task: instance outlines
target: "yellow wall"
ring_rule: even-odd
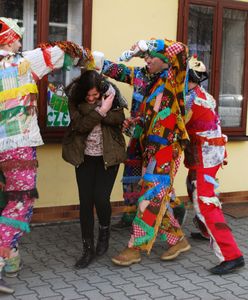
[[[92,50],[104,51],[106,59],[117,60],[118,56],[135,42],[140,39],[149,39],[150,37],[176,39],[178,2],[175,0],[108,0],[93,0]],[[46,145],[38,148],[39,169],[38,170],[38,188],[40,196],[40,200],[36,202],[36,207],[44,207],[74,204],[78,203],[77,187],[75,181],[74,168],[62,160],[61,155],[61,146],[57,144],[55,145]],[[220,192],[248,190],[247,181],[245,172],[248,168],[248,142],[231,142],[228,144],[229,160],[229,165],[225,169],[220,171],[219,177],[221,182]],[[185,167],[181,166],[175,182],[176,191],[178,195],[186,195],[185,181],[186,175]],[[118,201],[122,200],[121,175],[123,169],[121,167],[111,198],[112,201]],[[121,90],[127,99],[131,99],[132,89],[128,86],[124,84],[118,84]],[[142,64],[142,60],[134,59],[131,64]]]

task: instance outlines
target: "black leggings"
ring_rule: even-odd
[[[118,173],[119,165],[112,166],[105,169],[104,166],[103,156],[91,156],[85,155],[84,161],[76,170],[76,176],[79,193],[80,205],[80,219],[82,238],[85,239],[92,239],[94,232],[94,207],[95,205],[97,216],[98,216],[99,224],[103,226],[110,226],[111,217],[112,209],[111,211],[110,197],[117,174]]]

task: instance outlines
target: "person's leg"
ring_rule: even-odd
[[[97,244],[96,249],[96,254],[100,256],[104,254],[108,250],[110,233],[110,227],[112,208],[111,209],[110,197],[119,168],[119,165],[112,166],[105,169],[104,164],[103,158],[100,156],[96,164],[96,170],[94,192],[94,197],[93,197],[98,218],[99,222],[99,231]]]
[[[139,143],[136,138],[131,138],[127,150],[127,158],[125,162],[124,170],[122,180],[124,205],[124,211],[120,220],[116,223],[111,226],[111,229],[118,231],[127,228],[131,227],[132,223],[136,213],[137,205],[138,198],[140,197],[140,187],[139,182],[141,178],[142,169],[141,158],[141,153]]]
[[[80,166],[75,169],[76,173],[76,177],[79,195],[80,207],[80,221],[83,250],[82,255],[75,265],[76,268],[86,268],[93,259],[95,254],[94,241],[94,206],[93,193],[95,181],[96,169],[95,162],[95,158],[90,156],[85,155],[84,162]]]
[[[176,196],[175,190],[176,189],[172,188],[170,199],[170,207],[172,208],[174,217],[178,222],[180,226],[184,226],[183,225],[186,219],[187,213],[184,203]],[[180,166],[181,160],[181,155],[177,155],[179,156],[175,159],[174,167],[174,171],[173,177],[174,179]]]
[[[144,174],[142,182],[142,189],[141,193],[142,195],[139,199],[139,207],[132,226],[132,233],[128,244],[128,248],[124,249],[120,254],[112,258],[112,261],[116,264],[126,266],[141,261],[140,250],[146,250],[149,254],[158,233],[161,233],[161,226],[163,218],[166,216],[166,210],[170,208],[170,195],[173,183],[175,163],[174,159],[172,159],[166,162],[166,167],[161,168],[159,160],[151,158],[146,169],[144,169]],[[176,250],[179,253],[189,250],[190,246],[184,236],[177,221],[173,217],[175,224],[171,224],[171,219],[168,219],[170,226],[164,223],[164,232],[167,237],[168,234],[174,235],[170,240],[178,243],[180,247]],[[170,147],[170,151],[174,153],[174,158],[176,155],[180,155],[180,147],[176,144]],[[167,228],[173,228],[173,231],[167,232]],[[165,165],[164,161],[161,165]],[[179,244],[182,240],[184,241]]]
[[[184,206],[176,195],[175,190],[173,186],[174,179],[177,173],[181,160],[181,150],[176,143],[173,148],[174,154],[174,159],[170,163],[170,170],[171,184],[169,196],[171,201],[167,203],[167,208],[166,210],[159,228],[159,232],[162,240],[166,241],[169,248],[161,255],[160,260],[170,260],[174,259],[181,253],[188,251],[191,247],[186,238],[184,233],[181,228],[186,216],[186,210]]]
[[[159,232],[161,235],[161,239],[167,242],[167,245],[170,247],[161,255],[160,259],[163,260],[170,260],[174,259],[181,253],[188,251],[191,247],[186,238],[184,233],[181,228],[179,223],[175,217],[174,218],[174,213],[172,212],[170,207],[168,207],[163,218],[162,222],[160,226]]]
[[[0,166],[3,171],[5,179],[4,194],[7,203],[2,212],[0,219],[0,249],[1,253],[9,253],[1,256],[5,259],[5,267],[3,269],[6,275],[16,275],[20,268],[20,260],[19,253],[17,249],[19,239],[24,233],[30,231],[29,225],[32,215],[34,202],[38,195],[36,188],[36,170],[37,166],[36,153],[36,149],[29,147],[24,147],[0,153]]]
[[[196,170],[196,176],[194,198],[194,206],[197,215],[200,220],[205,226],[210,236],[212,246],[215,254],[222,263],[220,265],[210,269],[211,272],[217,274],[224,274],[230,272],[239,267],[243,267],[244,263],[242,254],[236,242],[230,229],[225,220],[223,212],[219,200],[214,191],[214,187],[216,180],[216,174],[219,168],[219,166],[211,168]]]
[[[191,232],[191,237],[196,240],[209,240],[210,237],[207,230],[205,225],[204,224],[197,216],[197,214],[196,214],[193,219],[193,221],[197,229],[199,229],[199,232]],[[189,169],[186,181],[186,184],[188,196],[191,202],[194,203],[193,198],[195,189],[196,175],[196,170],[194,169]]]

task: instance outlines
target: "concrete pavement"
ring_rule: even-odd
[[[185,299],[189,300],[202,299],[206,300],[219,299],[231,300],[240,299],[248,299],[248,267],[246,266],[237,273],[220,276],[212,275],[206,270],[219,263],[209,246],[208,241],[194,241],[189,236],[194,227],[192,223],[193,211],[189,210],[187,219],[184,228],[192,247],[190,251],[181,254],[175,261],[163,262],[158,258],[164,250],[162,242],[157,241],[150,256],[143,254],[141,263],[126,267],[119,267],[112,264],[110,258],[126,246],[130,231],[126,230],[120,233],[111,231],[110,250],[104,257],[98,258],[87,268],[79,271],[73,268],[74,263],[81,253],[81,246],[80,227],[78,222],[63,223],[43,226],[33,226],[31,233],[22,238],[21,247],[21,253],[24,265],[18,277],[14,278],[7,278],[6,281],[16,289],[13,295],[0,294],[1,300],[38,300],[85,299],[102,300],[109,299],[124,300],[128,299],[139,300],[162,299],[168,300],[177,299]],[[227,220],[246,259],[248,255],[248,218],[236,219],[226,216]],[[113,222],[117,222],[118,216],[113,216]]]

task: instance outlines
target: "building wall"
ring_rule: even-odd
[[[93,0],[92,49],[104,52],[106,58],[116,61],[119,55],[139,39],[162,38],[176,39],[178,2],[174,0],[156,0],[152,2],[149,0]],[[36,203],[36,207],[41,207],[60,206],[72,204],[78,204],[78,200],[77,189],[75,179],[74,168],[62,160],[61,155],[61,144],[48,144],[38,148],[39,169],[38,172],[38,187],[40,198]],[[248,168],[248,142],[229,142],[227,149],[229,154],[229,165],[219,172],[219,178],[221,183],[220,192],[227,192],[244,191],[248,190],[246,176],[245,172]],[[185,181],[186,175],[186,171],[182,163],[179,172],[176,178],[175,185],[177,193],[180,197],[186,195]],[[111,201],[122,201],[121,175],[124,167],[121,167],[111,197]],[[131,99],[132,88],[124,84],[117,84],[127,99]],[[132,62],[133,65],[142,65],[142,60],[135,58]]]

